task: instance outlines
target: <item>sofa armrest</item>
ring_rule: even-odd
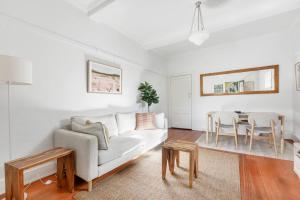
[[[96,136],[80,133],[63,129],[57,129],[54,134],[54,143],[55,147],[62,147],[74,149],[75,153],[76,175],[80,177],[86,181],[90,181],[98,177],[98,144]]]
[[[168,129],[169,128],[168,125],[168,119],[166,117],[164,120],[164,129]]]

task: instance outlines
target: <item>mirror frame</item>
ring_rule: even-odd
[[[200,74],[200,96],[216,96],[235,95],[239,95],[258,94],[262,94],[279,93],[279,65],[272,65],[268,66],[259,67],[251,68],[247,68],[243,69],[233,70],[218,72],[208,73],[204,74]],[[266,70],[269,69],[274,69],[274,77],[275,85],[274,90],[270,90],[254,91],[247,91],[235,93],[221,93],[217,94],[213,93],[204,93],[203,86],[204,77],[221,75],[228,74],[238,73],[256,71],[262,70]]]

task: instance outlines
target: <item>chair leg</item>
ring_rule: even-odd
[[[248,129],[246,129],[245,142],[245,144],[247,144],[248,134]]]
[[[252,149],[252,145],[253,141],[254,130],[251,130],[250,137],[250,142],[249,151],[253,150]]]
[[[238,147],[238,137],[237,130],[235,130],[235,140],[236,150]]]
[[[238,147],[238,137],[235,133],[235,146],[237,150]]]
[[[282,136],[281,141],[281,154],[285,153],[284,152],[284,138]]]
[[[274,150],[277,158],[277,146],[276,141],[275,130],[272,130],[272,136],[273,140]]]
[[[268,141],[271,148],[273,145],[273,140],[272,135],[269,135]]]
[[[219,128],[217,128],[216,139],[216,147],[218,144],[219,136],[219,132],[220,132]]]

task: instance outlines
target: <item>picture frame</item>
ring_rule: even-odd
[[[103,62],[97,62],[89,60],[87,66],[88,64],[88,79],[87,77],[88,83],[88,88],[87,86],[88,93],[94,93],[113,94],[122,94],[122,69],[119,67],[108,64],[106,64]]]
[[[296,90],[299,91],[300,91],[300,62],[297,62],[295,65],[295,70],[296,84]]]
[[[214,93],[223,93],[224,92],[224,88],[223,84],[215,84],[214,87]]]
[[[227,82],[223,83],[225,84],[225,93],[238,93],[239,91],[239,82]]]

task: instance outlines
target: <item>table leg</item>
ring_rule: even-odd
[[[57,188],[62,188],[63,186],[63,182],[65,174],[63,173],[65,172],[64,165],[65,161],[65,157],[60,157],[62,158],[58,158],[57,161]]]
[[[180,151],[177,150],[176,153],[176,163],[177,167],[180,167]]]
[[[195,156],[193,151],[191,151],[190,154],[189,163],[190,161],[189,166],[189,187],[192,188],[193,179],[194,175],[194,169],[195,165],[194,167],[195,163],[194,165],[195,160],[194,157],[195,159],[194,155]]]
[[[175,157],[176,153],[174,150],[170,149],[169,152],[169,169],[172,175],[173,174],[174,174]]]
[[[23,170],[19,170],[10,166],[6,164],[5,165],[5,173],[6,195],[6,200],[13,200],[11,199],[20,200],[24,200],[24,181]]]
[[[198,152],[199,154],[198,149],[200,148],[196,147],[194,159],[195,161],[195,166],[194,164],[195,167],[194,168],[195,178],[198,178],[198,154],[199,156]]]
[[[168,157],[168,150],[164,148],[162,148],[162,179],[165,180],[166,174],[167,163]]]
[[[16,168],[15,172],[17,181],[16,182],[17,187],[15,187],[16,199],[18,199],[23,200],[24,198],[24,179],[23,170],[17,170]],[[20,195],[19,196],[19,197],[16,196]]]
[[[12,192],[12,169],[9,165],[5,164],[5,188],[6,200],[12,200],[13,195]]]
[[[65,163],[66,175],[66,179],[67,187],[68,191],[72,193],[73,191],[74,193],[74,184],[75,172],[74,157],[74,153],[73,151],[70,155],[66,156]]]

